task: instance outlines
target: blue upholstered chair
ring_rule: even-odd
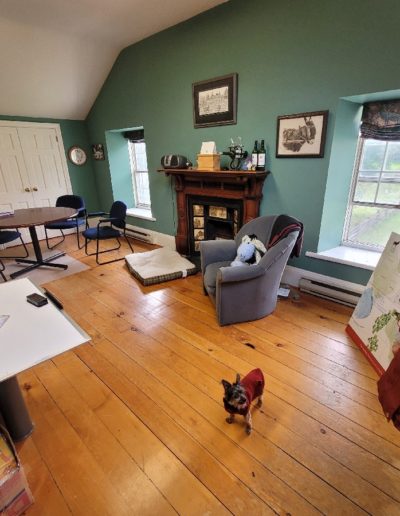
[[[218,321],[221,326],[259,319],[273,312],[277,303],[277,294],[283,271],[290,256],[299,256],[302,242],[303,226],[298,220],[286,215],[274,215],[255,218],[242,226],[234,240],[219,240],[201,241],[200,248],[204,293],[208,295],[215,306]],[[265,245],[267,251],[257,264],[232,267],[231,262],[236,259],[237,249],[245,235],[256,235]]]
[[[72,208],[78,211],[77,215],[66,220],[49,223],[44,226],[46,238],[46,242],[48,249],[53,249],[65,240],[64,230],[71,229],[75,229],[76,232],[78,248],[81,249],[84,244],[80,245],[79,230],[80,226],[84,226],[87,227],[86,210],[84,200],[79,195],[62,195],[56,199],[56,207]],[[51,246],[49,245],[48,230],[60,230],[62,236],[60,240]]]
[[[85,238],[85,251],[88,256],[96,255],[96,263],[100,265],[103,264],[110,263],[124,259],[124,256],[116,259],[103,262],[99,262],[99,254],[105,253],[117,250],[121,247],[120,237],[124,237],[133,253],[134,251],[129,240],[126,235],[126,221],[125,223],[127,207],[122,201],[115,201],[112,205],[109,214],[102,212],[93,212],[88,214],[88,218],[95,217],[101,217],[96,227],[88,228],[82,233]],[[109,249],[99,250],[99,242],[102,240],[108,240],[110,239],[116,239],[118,243],[118,246]],[[96,252],[92,253],[88,253],[88,242],[95,239],[96,243]],[[109,215],[105,219],[104,215]]]
[[[28,257],[29,253],[27,248],[23,240],[20,232],[16,230],[0,230],[0,245],[4,245],[19,239],[24,249],[25,255],[13,256],[9,255],[3,256],[3,259],[13,259],[24,258]],[[6,281],[6,278],[3,272],[5,269],[4,263],[0,260],[0,274],[4,281]]]

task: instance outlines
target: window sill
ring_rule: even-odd
[[[317,253],[309,251],[306,252],[306,256],[313,258],[352,266],[373,271],[375,268],[382,253],[379,252],[361,249],[345,246],[339,246],[322,252]]]
[[[127,209],[127,215],[142,219],[153,221],[157,221],[156,220],[152,215],[152,214],[151,210],[149,210],[141,208],[131,208]]]

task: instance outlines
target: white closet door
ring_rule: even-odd
[[[0,126],[0,211],[6,211],[34,207],[35,203],[31,189],[30,180],[26,169],[25,162],[18,135],[17,129],[13,127],[4,127]]]
[[[35,206],[39,207],[46,206],[55,206],[56,199],[60,196],[71,192],[70,186],[67,182],[62,163],[59,143],[55,128],[41,127],[36,126],[34,127],[19,128],[18,133],[29,179],[30,179],[30,186],[34,200]]]
[[[58,197],[72,192],[61,134],[58,124],[0,121],[0,210],[19,209],[33,207],[54,206]],[[25,242],[30,242],[29,230],[21,230]],[[39,239],[44,239],[44,231],[43,227],[37,227],[37,232]]]

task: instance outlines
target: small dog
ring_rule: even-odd
[[[233,423],[235,414],[239,414],[244,416],[246,421],[246,431],[249,435],[252,430],[252,421],[250,409],[251,404],[254,399],[258,398],[256,407],[261,407],[263,399],[263,394],[265,383],[264,376],[261,369],[256,369],[250,371],[241,381],[238,373],[236,377],[236,381],[232,384],[223,379],[222,383],[225,393],[223,400],[225,409],[230,415],[225,419],[229,424]]]

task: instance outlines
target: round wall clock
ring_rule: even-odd
[[[83,165],[87,162],[87,157],[86,153],[81,147],[77,146],[72,146],[69,150],[68,152],[68,156],[71,162],[76,165]]]

